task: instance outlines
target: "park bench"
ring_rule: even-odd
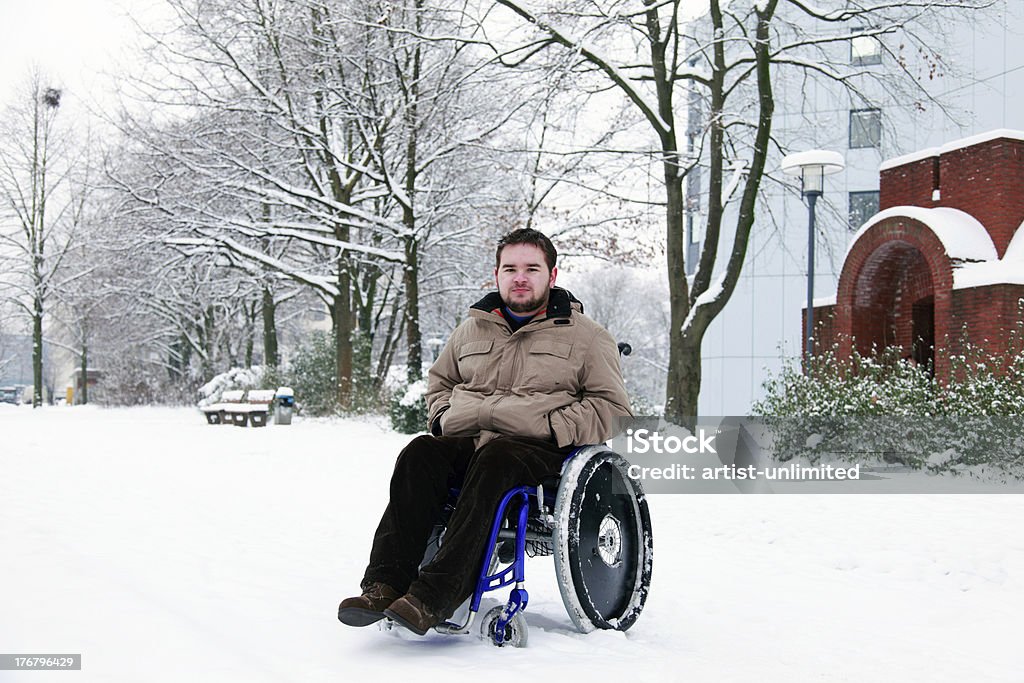
[[[242,402],[245,394],[245,390],[231,390],[223,392],[219,402],[214,404],[199,407],[204,414],[209,424],[215,425],[220,424],[232,424],[231,420],[227,415],[227,409]]]
[[[271,404],[273,403],[275,396],[275,390],[249,390],[245,398],[245,402],[230,405],[225,409],[225,413],[230,416],[235,426],[245,427],[250,424],[254,427],[261,427],[266,426]]]
[[[271,403],[275,400],[275,390],[230,390],[223,393],[220,402],[208,406],[204,406],[200,409],[205,415],[209,424],[231,424],[242,427],[250,425],[254,427],[261,427],[266,425]]]

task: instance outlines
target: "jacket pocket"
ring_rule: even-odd
[[[575,369],[571,362],[572,344],[550,340],[537,340],[532,343],[526,354],[523,387],[530,391],[549,392],[569,390],[575,391]]]
[[[465,343],[459,348],[457,353],[459,373],[466,385],[474,386],[486,384],[486,374],[490,365],[490,353],[494,344],[493,340],[479,340]]]
[[[483,396],[476,392],[466,390],[460,386],[453,389],[449,408],[439,415],[441,431],[444,436],[474,436],[480,431],[479,420],[479,409]]]
[[[549,340],[540,340],[534,342],[530,347],[529,354],[540,354],[553,356],[556,358],[565,359],[569,358],[573,344]]]

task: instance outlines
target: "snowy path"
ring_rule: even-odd
[[[0,672],[0,681],[181,681],[474,680],[515,670],[518,679],[676,681],[1024,681],[1024,657],[1017,648],[1020,615],[1024,612],[1024,497],[1016,495],[932,496],[662,495],[649,497],[655,534],[654,578],[647,609],[630,633],[575,634],[561,604],[548,557],[528,563],[530,648],[499,650],[471,637],[415,636],[345,628],[336,621],[337,601],[356,590],[394,457],[407,439],[368,421],[310,421],[259,430],[207,426],[197,412],[185,409],[0,408],[0,653],[83,653],[82,672]]]

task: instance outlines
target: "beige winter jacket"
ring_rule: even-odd
[[[496,291],[470,308],[470,318],[457,327],[430,371],[426,398],[430,423],[434,435],[477,437],[477,447],[499,435],[525,436],[555,441],[559,447],[599,443],[611,438],[616,417],[631,415],[629,400],[622,380],[616,343],[606,330],[582,314],[580,304],[564,289],[552,288],[547,311],[514,332],[499,312],[502,302]]]

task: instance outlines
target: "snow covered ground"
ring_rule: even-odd
[[[356,592],[394,458],[407,439],[372,421],[311,421],[261,429],[207,426],[197,410],[61,408],[37,409],[0,405],[0,653],[82,653],[81,672],[0,672],[1,681],[440,681],[494,679],[609,681],[1021,681],[1024,673],[1018,628],[1024,608],[1024,497],[1017,495],[773,495],[650,495],[655,544],[654,582],[645,612],[631,631],[578,634],[572,628],[554,584],[550,557],[528,562],[530,647],[498,649],[476,638],[410,635],[344,627],[335,619],[338,599]]]

